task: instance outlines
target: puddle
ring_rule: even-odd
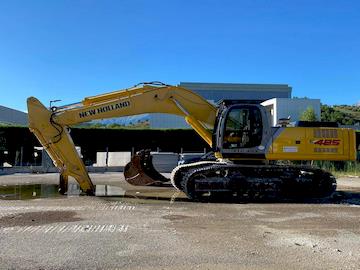
[[[130,186],[129,190],[121,186],[107,185],[96,185],[95,196],[109,200],[117,200],[140,203],[156,203],[156,201],[166,201],[172,203],[174,202],[189,201],[185,194],[177,191],[173,188],[165,187],[148,187]],[[60,198],[86,195],[81,192],[79,185],[75,183],[69,183],[67,195],[60,195],[58,192],[58,185],[52,184],[36,184],[14,185],[0,185],[0,200],[25,200],[41,198]],[[295,203],[318,204],[337,204],[360,205],[360,192],[344,191],[336,191],[330,198],[316,199],[306,199],[292,200],[274,199],[270,201],[240,201],[233,198],[224,198],[220,200],[208,198],[208,202],[229,203]]]
[[[95,197],[107,198],[111,199],[122,198],[140,200],[157,200],[173,202],[176,201],[188,201],[188,199],[182,192],[178,192],[172,188],[143,187],[145,188],[133,187],[135,189],[127,190],[119,186],[107,185],[95,185]],[[49,197],[60,198],[86,195],[81,192],[79,185],[71,183],[68,186],[68,191],[66,195],[62,195],[58,193],[59,185],[49,184],[38,184],[16,185],[0,185],[0,200],[25,200],[41,198],[51,198]]]
[[[114,198],[119,197],[130,199],[142,200],[171,201],[169,202],[176,201],[189,201],[189,199],[181,192],[176,191],[174,188],[168,188],[146,187],[141,188],[136,186],[134,189],[126,190],[121,187],[117,186],[103,185],[96,185],[96,189],[95,196],[100,197],[105,197],[109,198],[114,197]]]
[[[58,185],[44,184],[32,184],[30,185],[14,185],[16,186],[10,185],[0,185],[0,200],[24,200],[40,198],[55,197],[62,197],[58,192]]]

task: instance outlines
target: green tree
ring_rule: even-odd
[[[316,121],[317,119],[316,113],[315,112],[313,108],[309,106],[301,115],[300,118],[301,121]]]

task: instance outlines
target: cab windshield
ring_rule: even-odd
[[[261,112],[257,107],[246,107],[234,108],[228,113],[225,125],[224,139],[223,144],[223,148],[231,149],[238,148],[248,148],[257,146],[261,144],[262,134],[262,123]]]

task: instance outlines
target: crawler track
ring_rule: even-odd
[[[204,195],[234,197],[253,200],[262,199],[297,198],[317,198],[330,196],[336,189],[336,181],[334,176],[327,172],[316,168],[300,166],[258,165],[242,165],[211,162],[200,162],[176,168],[173,173],[171,179],[174,186],[185,193],[191,200],[202,200]]]
[[[172,171],[171,178],[171,182],[174,187],[182,191],[192,200],[203,200],[209,196],[213,197],[233,198],[254,200],[290,198],[320,198],[330,196],[336,189],[336,181],[334,176],[323,170],[311,167],[301,166],[271,165],[254,165],[236,164],[224,162],[210,161],[201,161],[193,163],[181,165],[177,167]],[[127,182],[133,185],[150,185],[161,186],[169,180],[156,171],[153,166],[150,151],[139,151],[125,168],[124,174]]]

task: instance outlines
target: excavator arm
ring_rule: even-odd
[[[180,87],[156,83],[142,83],[131,88],[100,95],[85,98],[80,102],[75,104],[47,109],[40,101],[33,97],[28,98],[27,102],[29,121],[29,127],[38,139],[53,161],[55,165],[60,171],[62,180],[66,183],[68,176],[74,177],[79,184],[81,189],[88,194],[94,194],[94,186],[88,174],[85,166],[76,149],[69,132],[69,126],[98,119],[117,117],[148,113],[165,113],[177,115],[184,117],[188,124],[212,147],[212,134],[209,130],[213,128],[216,117],[216,107],[209,103],[205,99],[191,91]]]

